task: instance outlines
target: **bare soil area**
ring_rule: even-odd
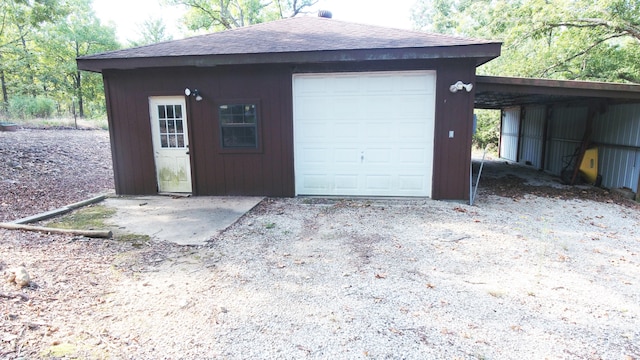
[[[267,199],[207,246],[179,246],[168,243],[94,239],[0,230],[0,273],[17,266],[25,266],[32,280],[24,289],[3,280],[0,284],[0,359],[65,358],[100,359],[194,359],[199,358],[258,359],[397,359],[640,359],[640,210],[636,203],[616,197],[605,190],[587,187],[531,186],[525,179],[512,175],[498,177],[486,172],[475,206],[452,202],[409,200]],[[113,187],[108,136],[106,131],[34,130],[0,134],[0,220],[7,221],[78,201]]]

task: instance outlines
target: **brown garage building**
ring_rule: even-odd
[[[103,73],[117,194],[151,194],[166,192],[183,192],[198,195],[253,195],[276,196],[316,195],[361,196],[411,196],[461,200],[469,200],[469,174],[476,67],[500,55],[501,43],[350,23],[319,17],[299,17],[185,39],[82,57],[77,60],[79,69]]]

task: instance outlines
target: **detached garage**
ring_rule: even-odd
[[[197,195],[252,195],[275,196],[317,195],[358,196],[410,196],[460,200],[469,200],[469,180],[475,74],[475,67],[499,56],[501,43],[343,22],[325,18],[299,17],[185,39],[78,58],[79,69],[102,73],[105,85],[116,189],[119,194],[152,194],[160,192],[182,192]]]

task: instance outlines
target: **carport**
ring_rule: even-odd
[[[598,160],[594,165],[602,179],[601,186],[609,188],[627,188],[637,193],[640,179],[640,85],[576,81],[486,76],[477,76],[476,83],[475,108],[501,110],[499,157],[503,159],[529,165],[537,169],[559,176],[568,158],[575,154],[579,165],[587,149],[597,148]],[[576,180],[577,169],[571,178],[572,183]]]

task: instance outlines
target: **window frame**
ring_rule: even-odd
[[[219,146],[218,144],[219,153],[263,153],[262,128],[262,124],[261,103],[259,99],[249,99],[245,98],[243,99],[224,99],[215,101],[214,106],[215,118],[217,122],[216,126],[218,134],[218,138]],[[256,132],[255,136],[256,140],[256,147],[224,147],[223,128],[224,128],[220,114],[220,107],[224,105],[232,106],[233,105],[255,105],[255,113],[256,121],[255,126]]]
[[[157,117],[158,137],[159,145],[161,149],[174,150],[179,150],[188,148],[188,140],[187,132],[185,128],[186,124],[186,116],[185,112],[186,110],[183,104],[169,103],[158,103],[154,110]],[[180,117],[175,117],[175,108],[179,106],[181,108]],[[173,117],[168,117],[168,107],[173,107]],[[164,108],[164,117],[162,117],[159,111],[160,106]],[[172,146],[170,138],[175,135],[175,146]],[[177,121],[180,121],[182,126],[181,131],[178,131],[178,126]],[[164,146],[163,141],[163,136],[166,136],[167,146]],[[180,143],[178,136],[182,136],[182,146]],[[168,125],[173,121],[173,131],[171,131],[172,127]],[[160,125],[164,122],[164,127]]]

